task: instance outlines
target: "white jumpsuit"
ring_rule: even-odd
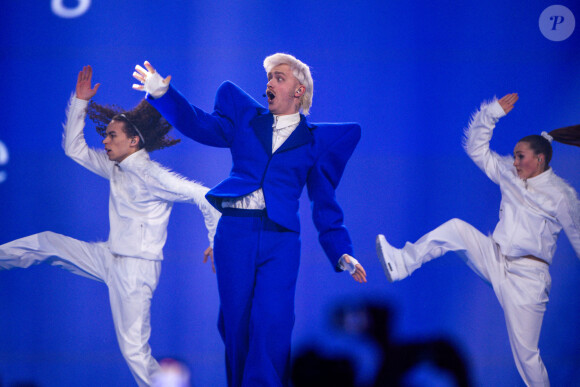
[[[69,104],[63,139],[63,144],[66,154],[85,167],[110,181],[110,197],[109,204],[110,234],[107,242],[89,243],[51,232],[44,232],[10,242],[0,246],[0,270],[15,268],[24,268],[44,262],[92,279],[104,282],[108,286],[111,309],[118,341],[121,351],[139,386],[150,386],[152,375],[160,369],[157,362],[152,356],[148,342],[150,334],[150,309],[151,299],[157,285],[161,269],[162,249],[166,240],[166,231],[173,201],[190,202],[197,205],[203,213],[211,246],[220,214],[203,197],[209,189],[199,184],[185,179],[150,160],[147,152],[142,148],[119,163],[110,161],[105,152],[92,149],[87,146],[83,133],[87,102],[73,97]]]
[[[422,237],[415,243],[407,243],[402,249],[394,251],[398,256],[398,261],[404,263],[403,275],[409,275],[425,263],[450,251],[458,253],[477,274],[492,286],[503,309],[513,355],[520,375],[528,386],[549,386],[549,379],[538,348],[540,331],[551,285],[551,278],[548,270],[554,254],[559,233],[563,228],[576,253],[580,258],[580,205],[575,190],[553,173],[551,168],[537,176],[524,181],[517,176],[512,157],[501,157],[488,148],[495,123],[505,114],[496,99],[489,104],[483,104],[474,116],[465,134],[465,149],[474,162],[500,187],[502,198],[498,223],[491,237],[484,235],[472,226],[458,219],[452,219]],[[522,257],[532,255],[545,261],[545,263]]]

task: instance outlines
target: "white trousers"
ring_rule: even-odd
[[[160,368],[158,363],[151,355],[151,350],[148,342],[151,330],[150,321],[150,311],[151,299],[158,282],[162,262],[135,258],[118,256],[111,253],[106,242],[96,243],[89,243],[51,232],[44,232],[13,241],[0,246],[0,270],[16,268],[24,268],[45,262],[52,265],[61,267],[73,273],[103,282],[108,286],[111,309],[118,342],[122,353],[139,386],[150,386],[152,377]]]
[[[550,386],[546,369],[542,361],[538,346],[541,327],[551,285],[551,280],[548,264],[525,258],[509,257],[503,255],[491,237],[486,236],[469,224],[458,219],[452,219],[422,237],[414,244],[408,242],[399,252],[409,274],[420,267],[425,263],[450,251],[458,253],[471,269],[492,286],[503,309],[513,356],[519,373],[527,386]]]

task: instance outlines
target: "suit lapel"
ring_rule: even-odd
[[[278,153],[290,150],[299,147],[308,143],[313,140],[313,136],[311,133],[312,128],[310,128],[305,119],[301,114],[301,120],[299,124],[296,128],[284,143],[278,149],[275,153]]]
[[[272,140],[273,132],[272,125],[274,121],[273,115],[269,112],[264,114],[259,114],[250,121],[250,124],[256,136],[264,148],[268,155],[272,155]],[[306,119],[301,114],[301,120],[299,124],[286,141],[280,146],[275,153],[278,153],[290,150],[308,143],[313,140],[313,136],[311,132],[315,127],[307,123]]]
[[[268,155],[272,155],[272,127],[274,120],[272,113],[266,113],[264,114],[259,114],[250,121],[250,124],[256,136],[264,148],[264,149]]]

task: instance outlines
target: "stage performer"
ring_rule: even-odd
[[[163,256],[162,249],[166,241],[168,222],[173,202],[187,202],[197,205],[203,214],[210,244],[204,253],[204,261],[213,257],[212,244],[220,214],[205,199],[208,188],[184,178],[166,169],[149,158],[149,152],[173,145],[179,141],[166,136],[171,127],[145,99],[133,110],[122,113],[116,108],[89,103],[101,84],[91,87],[92,69],[87,65],[78,75],[75,93],[69,101],[63,139],[64,152],[79,164],[110,181],[109,211],[110,231],[108,242],[89,243],[51,232],[44,232],[16,240],[0,246],[0,269],[25,268],[35,264],[46,263],[63,268],[73,273],[103,282],[107,285],[114,324],[120,349],[133,375],[139,386],[151,386],[152,376],[161,368],[152,356],[149,344],[151,299],[158,283]],[[87,110],[92,119],[97,123],[97,129],[104,137],[104,151],[88,148],[83,132]]]
[[[265,58],[263,63],[268,77],[266,92],[269,110],[265,108],[232,82],[226,81],[218,89],[213,113],[209,114],[192,105],[169,83],[170,77],[163,79],[149,63],[145,62],[146,69],[138,65],[134,77],[142,83],[132,87],[147,92],[147,98],[175,128],[196,141],[210,146],[230,148],[233,164],[230,175],[205,196],[222,213],[215,239],[215,262],[220,300],[219,330],[226,347],[227,380],[230,386],[285,386],[289,384],[291,334],[294,322],[294,299],[300,256],[299,198],[306,184],[312,207],[312,217],[319,233],[319,240],[334,269],[338,271],[348,270],[357,282],[366,282],[366,274],[363,267],[354,259],[351,239],[343,223],[343,213],[335,197],[335,192],[346,165],[360,138],[360,126],[355,123],[333,124],[313,124],[306,120],[312,101],[313,81],[308,66],[291,55],[278,53]]]
[[[514,93],[482,105],[473,117],[465,134],[464,147],[470,157],[500,189],[502,198],[500,206],[499,222],[491,236],[486,236],[470,225],[458,219],[452,219],[422,237],[415,244],[407,242],[402,249],[396,249],[389,244],[383,235],[378,235],[376,242],[377,252],[388,280],[392,282],[404,279],[425,263],[450,251],[458,253],[472,270],[491,285],[503,309],[512,351],[518,371],[527,386],[549,386],[548,374],[540,356],[538,345],[542,321],[548,300],[551,284],[549,269],[554,254],[559,233],[565,231],[578,257],[580,257],[580,203],[574,189],[554,173],[549,165],[552,155],[551,139],[565,143],[580,146],[580,125],[559,129],[540,135],[529,135],[518,141],[514,149],[514,156],[502,157],[490,150],[489,145],[496,122],[511,111],[519,96]]]

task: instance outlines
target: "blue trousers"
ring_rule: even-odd
[[[295,290],[300,258],[300,239],[298,233],[286,229],[269,220],[265,211],[226,209],[219,222],[214,243],[214,254],[220,300],[220,313],[218,327],[226,348],[226,360],[228,386],[288,386],[290,377],[290,351],[291,335],[294,323],[294,306]]]

